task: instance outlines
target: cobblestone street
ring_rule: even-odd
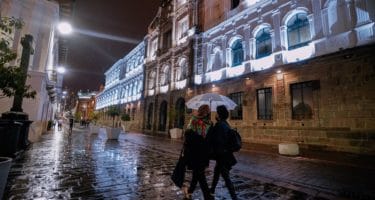
[[[75,129],[70,137],[68,133],[58,132],[44,135],[41,141],[32,145],[13,165],[8,178],[8,183],[5,193],[4,199],[164,199],[183,199],[183,195],[180,189],[174,186],[170,178],[171,173],[177,160],[178,150],[181,145],[180,141],[164,140],[152,137],[146,137],[139,134],[122,134],[118,141],[108,140],[101,135],[95,134],[89,134],[85,129]],[[240,199],[330,199],[335,197],[318,192],[303,192],[304,188],[291,186],[285,187],[263,178],[258,179],[252,178],[245,170],[241,170],[241,162],[232,175]],[[221,179],[216,194],[216,199],[230,199],[227,191]],[[193,195],[194,199],[202,199],[202,195],[198,187]],[[211,169],[207,171],[209,183],[212,178]],[[188,172],[187,181],[192,173]]]

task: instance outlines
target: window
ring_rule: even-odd
[[[313,96],[312,92],[314,87],[314,83],[320,83],[316,81],[308,81],[310,82],[305,82],[293,84],[290,86],[291,90],[292,106],[292,118],[298,120],[307,119],[311,119],[312,117]]]
[[[180,6],[186,3],[186,0],[177,0],[177,6]]]
[[[165,131],[166,130],[167,114],[167,103],[168,102],[164,101],[160,104],[159,117],[159,129],[157,130],[161,131]]]
[[[169,66],[167,65],[163,67],[160,79],[160,84],[163,86],[168,84],[169,82]]]
[[[211,67],[213,71],[214,71],[218,70],[222,68],[222,62],[221,53],[222,52],[218,51],[214,54],[213,60],[214,58],[213,62],[212,67]]]
[[[150,72],[149,76],[148,89],[154,89],[155,87],[155,82],[156,74],[153,70],[152,72]]]
[[[178,22],[178,39],[180,39],[186,36],[187,36],[188,32],[188,18],[186,17],[182,19]]]
[[[167,49],[171,48],[172,44],[172,31],[170,30],[166,32],[165,32],[163,36],[163,49],[165,50],[169,50]]]
[[[272,88],[264,88],[262,89],[258,89],[257,92],[257,118],[260,120],[270,120],[273,118],[272,103]]]
[[[258,32],[256,36],[256,58],[261,58],[269,55],[272,53],[272,49],[271,36],[269,28],[264,28],[259,31]]]
[[[184,80],[186,77],[187,65],[188,64],[186,59],[184,58],[179,61],[179,66],[176,71],[176,80],[179,81]]]
[[[232,1],[231,8],[232,9],[233,9],[237,7],[238,7],[238,6],[240,2],[240,0],[232,0],[231,3]]]
[[[289,50],[297,48],[304,46],[308,44],[311,38],[310,37],[310,33],[309,22],[307,18],[307,15],[303,13],[299,13],[294,16],[288,21],[287,26],[288,44],[288,48]]]
[[[156,55],[157,47],[157,39],[153,39],[155,40],[152,40],[151,45],[151,54],[149,55],[154,56]]]
[[[244,53],[243,51],[242,40],[238,39],[239,40],[236,40],[232,46],[232,66],[237,66],[242,64],[243,60]]]
[[[230,114],[231,120],[241,120],[243,119],[242,114],[242,108],[243,92],[239,92],[237,93],[233,93],[229,95],[229,98],[234,101],[237,105],[237,106],[234,110],[230,111]]]

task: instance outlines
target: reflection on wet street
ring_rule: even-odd
[[[158,150],[133,143],[120,137],[119,141],[108,140],[100,135],[88,133],[84,130],[76,129],[70,137],[67,133],[59,132],[44,135],[41,141],[32,145],[14,164],[9,175],[7,186],[4,199],[154,199],[183,199],[183,195],[180,189],[174,186],[170,178],[171,173],[177,160],[177,156],[166,151]],[[240,199],[315,199],[307,194],[243,177],[239,175],[234,175],[233,179],[238,191]],[[216,199],[230,199],[226,189],[221,181],[217,190]],[[194,199],[203,199],[198,187],[193,195]],[[212,174],[208,171],[208,180],[211,181]],[[189,174],[186,179],[191,179]]]

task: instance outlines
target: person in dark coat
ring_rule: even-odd
[[[209,164],[208,149],[208,145],[205,139],[206,136],[211,129],[212,123],[209,118],[210,110],[208,105],[203,105],[199,107],[197,116],[193,116],[188,125],[187,129],[185,133],[184,150],[184,154],[187,164],[188,169],[192,170],[193,176],[189,188],[185,187],[184,188],[185,199],[191,199],[194,191],[198,182],[199,182],[201,188],[205,199],[214,199],[210,193],[205,174],[205,170]]]
[[[210,190],[211,194],[214,194],[220,175],[224,178],[225,184],[228,189],[232,199],[237,200],[237,198],[233,184],[230,178],[230,171],[232,167],[237,163],[237,161],[232,152],[228,150],[228,146],[229,136],[228,134],[231,127],[226,120],[230,114],[225,106],[222,105],[217,107],[217,114],[216,119],[217,121],[212,130],[207,136],[207,140],[213,152],[211,156],[216,162],[212,184]]]

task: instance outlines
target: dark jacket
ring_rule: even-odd
[[[209,159],[208,154],[209,156],[209,150],[207,142],[204,137],[200,135],[194,131],[190,129],[185,130],[184,151],[184,156],[185,158],[187,163],[188,169],[192,170],[201,168],[200,169],[208,167],[209,163]]]
[[[219,120],[214,126],[210,132],[208,133],[206,138],[212,153],[210,157],[214,159],[215,160],[222,162],[223,164],[229,168],[236,164],[237,162],[232,152],[228,150],[229,132],[230,128],[231,128],[229,124],[225,121],[223,120]]]

